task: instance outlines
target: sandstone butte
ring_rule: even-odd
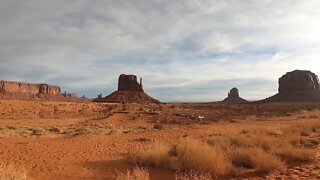
[[[318,76],[310,71],[298,70],[294,70],[296,71],[289,72],[284,75],[280,78],[279,79],[279,84],[278,93],[275,95],[264,100],[260,101],[261,102],[320,102],[320,89]]]
[[[226,98],[222,101],[220,102],[224,103],[237,104],[245,103],[248,103],[248,101],[240,97],[239,92],[239,90],[235,87],[233,88],[232,88],[228,94],[227,98]]]
[[[142,82],[142,78],[140,78],[140,83],[138,83],[137,78],[135,75],[128,75],[122,74],[119,76],[118,83],[118,90],[103,98],[99,98],[94,101],[98,101],[101,102],[122,103],[159,103],[159,101],[151,97],[145,93],[143,87]]]

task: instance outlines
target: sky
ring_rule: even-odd
[[[237,87],[242,97],[249,100],[260,100],[277,93],[279,77],[286,73],[297,69],[308,70],[320,75],[320,0],[169,0],[27,0],[0,0],[0,79],[36,83],[46,83],[58,85],[64,90],[93,98],[101,93],[105,96],[117,89],[117,82],[119,74],[133,74],[143,78],[144,89],[150,95],[164,102],[173,101],[194,102],[223,100],[231,88]]]

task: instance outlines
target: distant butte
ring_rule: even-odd
[[[235,87],[233,88],[232,88],[228,94],[228,97],[226,98],[222,101],[220,102],[225,103],[229,103],[234,104],[232,103],[236,104],[243,103],[247,103],[248,101],[240,97],[239,92],[239,90]]]
[[[262,102],[320,102],[320,88],[318,76],[310,71],[296,70],[295,71],[289,72],[284,75],[280,78],[279,79],[279,84],[278,93],[275,95],[266,99],[261,101]]]
[[[2,81],[4,80],[0,81],[0,99],[15,100],[29,100],[33,101],[35,100],[56,101],[76,101],[80,100],[79,98],[72,96],[63,95],[61,93],[61,88],[58,86],[46,84],[35,84],[22,82],[6,81]]]
[[[137,77],[134,75],[128,75],[122,74],[119,76],[118,83],[118,90],[107,96],[103,98],[99,98],[95,100],[101,102],[122,103],[159,103],[159,101],[149,96],[144,92],[142,82],[142,78],[140,78],[140,83],[137,82]]]

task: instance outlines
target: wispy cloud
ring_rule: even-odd
[[[244,98],[251,99],[262,99],[277,92],[277,79],[286,72],[296,69],[309,69],[319,75],[320,39],[320,10],[320,1],[316,0],[303,1],[299,0],[261,0],[257,1],[247,0],[168,0],[158,1],[136,0],[79,0],[75,1],[61,0],[52,1],[46,0],[31,0],[27,1],[11,0],[0,0],[0,79],[36,82],[45,82],[58,84],[68,91],[74,91],[94,97],[101,92],[105,95],[115,89],[118,75],[124,73],[132,73],[144,77],[145,89],[152,95],[161,100],[168,101],[211,101],[223,99],[229,89],[237,85]]]

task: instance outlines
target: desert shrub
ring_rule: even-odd
[[[42,129],[36,128],[30,127],[32,128],[27,128],[27,131],[31,132],[31,135],[39,136],[44,134],[44,130]]]
[[[8,125],[7,124],[7,129],[14,130],[18,128],[16,126]]]
[[[78,127],[80,128],[76,128],[74,132],[74,135],[78,135],[89,134],[90,132],[90,130],[86,127]]]
[[[239,134],[231,135],[226,135],[218,137],[216,136],[212,136],[206,141],[209,145],[223,149],[226,153],[227,158],[229,158],[234,167],[231,173],[237,169],[235,168],[248,168],[267,173],[279,169],[285,165],[285,163],[298,163],[311,162],[316,159],[316,150],[309,147],[315,147],[319,142],[314,138],[306,137],[303,132],[318,132],[318,130],[320,123],[314,122],[307,122],[309,123],[290,126],[283,129],[267,129],[259,128],[240,130]]]
[[[141,137],[135,140],[137,142],[146,142],[151,140],[151,139],[143,137]]]
[[[183,141],[176,147],[176,151],[178,164],[182,169],[191,170],[195,170],[199,171],[210,172],[217,175],[224,175],[228,173],[231,169],[231,165],[225,155],[221,149],[215,147],[211,147],[207,144],[191,139],[188,139]]]
[[[119,129],[115,127],[111,127],[105,134],[107,135],[118,134],[120,133],[120,130]]]
[[[227,175],[231,168],[231,164],[224,154],[219,148],[211,147],[207,144],[194,140],[188,139],[179,143],[177,146],[171,147],[167,145],[156,144],[144,150],[140,151],[133,155],[133,159],[136,164],[141,165],[159,167],[166,168],[174,170],[186,170],[188,171],[193,170],[197,172],[206,172],[218,175]]]
[[[271,154],[267,153],[260,148],[254,147],[250,147],[252,148],[238,148],[230,149],[227,154],[230,159],[232,163],[235,167],[247,168],[251,168],[256,170],[262,172],[268,173],[281,168],[283,167],[283,162],[277,157]]]
[[[119,172],[117,171],[114,177],[115,180],[148,180],[150,179],[149,174],[145,169],[139,168],[134,168],[132,171],[128,170],[124,173],[123,172]]]
[[[230,137],[229,139],[231,144],[232,145],[236,147],[243,148],[256,147],[261,148],[266,151],[271,151],[276,148],[283,145],[287,144],[289,143],[283,140],[285,139],[270,136],[265,134],[256,134],[244,135],[240,134],[240,135]]]
[[[6,166],[2,164],[0,164],[0,179],[3,180],[24,180],[31,179],[27,177],[27,175],[26,171],[19,169],[15,168],[12,166]]]
[[[67,127],[63,133],[66,134],[76,136],[80,135],[93,134],[98,134],[102,132],[102,128],[104,127],[99,127],[99,125],[87,125],[83,126],[71,126]]]
[[[315,151],[317,150],[300,147],[289,146],[285,146],[275,150],[275,154],[279,156],[282,159],[287,162],[311,162],[315,161],[317,157],[317,152]]]
[[[161,130],[163,129],[163,126],[160,124],[155,124],[154,127],[154,129]]]
[[[170,150],[170,146],[162,144],[156,144],[154,145],[149,147],[134,154],[132,158],[133,158],[134,163],[135,163],[139,165],[151,166],[158,167],[164,167],[168,168],[170,165],[170,156],[169,152]]]
[[[48,131],[58,133],[60,132],[60,129],[57,127],[49,127]]]

